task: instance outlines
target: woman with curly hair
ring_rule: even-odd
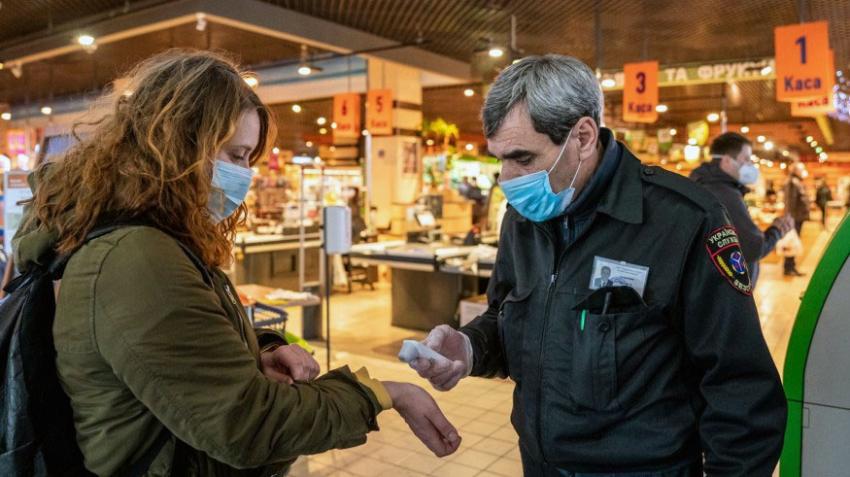
[[[73,253],[61,281],[53,330],[60,383],[70,398],[78,442],[88,469],[98,475],[117,475],[153,453],[147,475],[247,476],[281,474],[297,456],[363,444],[367,433],[377,429],[376,415],[384,409],[396,408],[419,438],[439,457],[456,451],[460,438],[429,395],[418,386],[373,380],[364,369],[353,373],[345,366],[317,378],[319,366],[310,355],[269,330],[253,330],[229,280],[219,268],[229,262],[236,228],[247,216],[242,202],[252,179],[251,165],[265,153],[274,132],[269,111],[246,83],[234,63],[208,52],[171,51],[142,62],[130,75],[128,90],[115,101],[114,109],[59,162],[39,169],[27,222],[15,238],[17,261],[21,270],[46,263],[54,254]],[[124,225],[89,242],[85,239],[91,232],[111,223]]]

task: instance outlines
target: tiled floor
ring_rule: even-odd
[[[297,477],[330,476],[429,476],[455,477],[478,476],[522,476],[516,434],[509,422],[513,384],[507,381],[471,378],[463,381],[452,392],[442,393],[433,390],[411,370],[387,353],[388,345],[406,338],[422,339],[425,333],[390,327],[390,291],[384,286],[375,291],[356,292],[351,295],[333,295],[332,304],[334,367],[347,364],[354,368],[366,365],[373,376],[385,380],[408,381],[426,387],[461,434],[463,441],[457,453],[445,459],[436,458],[411,433],[401,418],[392,410],[379,415],[380,432],[370,434],[367,444],[356,448],[332,451],[316,456],[303,457],[293,466],[291,475]],[[791,328],[808,278],[783,278],[781,262],[763,263],[760,280],[755,295],[766,340],[781,372]],[[803,239],[809,250],[801,262],[800,269],[811,274],[829,237],[818,224],[809,222],[804,230]],[[323,348],[318,347],[317,359],[324,365],[326,356]]]

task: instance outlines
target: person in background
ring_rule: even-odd
[[[818,179],[818,186],[816,192],[816,203],[821,212],[821,220],[823,228],[825,229],[827,224],[827,211],[828,203],[833,200],[832,192],[828,185],[825,176]]]
[[[777,242],[794,227],[793,220],[788,216],[777,217],[765,231],[760,230],[751,217],[743,197],[750,191],[749,186],[755,184],[759,176],[759,171],[751,162],[752,144],[745,136],[732,132],[727,132],[715,138],[710,147],[711,162],[702,164],[691,173],[690,178],[711,192],[725,208],[729,215],[730,220],[737,230],[743,254],[755,287],[759,274],[759,261],[770,253],[775,247]]]
[[[528,56],[505,68],[490,88],[481,113],[489,152],[501,161],[501,184],[510,205],[503,223],[495,266],[488,284],[486,312],[458,330],[443,324],[431,331],[424,344],[448,358],[448,363],[419,359],[412,366],[439,391],[451,390],[466,376],[509,377],[516,383],[511,421],[519,436],[519,445],[525,476],[688,477],[699,475],[769,477],[774,470],[783,446],[787,409],[780,379],[763,336],[749,278],[735,231],[717,198],[685,177],[642,163],[601,124],[604,98],[593,70],[577,59],[560,55]],[[594,272],[602,267],[600,260],[612,261],[612,286],[593,290]],[[619,285],[615,276],[629,274],[629,282]]]
[[[376,415],[391,408],[399,412],[414,432],[438,456],[455,452],[461,439],[425,390],[412,384],[377,381],[363,369],[353,372],[344,366],[319,377],[319,365],[311,355],[273,330],[254,330],[231,282],[221,269],[232,260],[233,238],[247,211],[243,201],[253,174],[250,166],[264,157],[274,137],[271,115],[232,62],[211,52],[171,51],[147,59],[128,75],[131,95],[119,97],[91,135],[66,153],[63,161],[43,167],[30,176],[35,194],[22,228],[15,237],[16,260],[22,271],[45,265],[53,254],[73,253],[61,280],[53,329],[58,377],[74,411],[76,435],[87,468],[98,476],[121,475],[144,455],[155,455],[146,475],[241,477],[285,474],[290,462],[301,455],[364,444],[368,432],[378,430]],[[102,227],[124,225],[86,243],[87,234]]]
[[[807,194],[803,181],[808,174],[803,163],[797,162],[788,167],[788,179],[784,188],[784,192],[785,214],[790,216],[794,221],[794,227],[798,235],[802,237],[801,232],[804,222],[810,218],[810,200]],[[804,274],[797,269],[795,256],[784,258],[784,276],[804,276]]]

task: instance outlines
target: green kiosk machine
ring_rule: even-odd
[[[789,407],[788,422],[780,468],[780,477],[833,477],[850,475],[850,259],[850,218],[845,217],[826,249],[804,295],[791,335],[784,370],[784,385]]]

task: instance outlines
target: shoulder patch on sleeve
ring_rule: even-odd
[[[708,234],[705,239],[705,246],[711,260],[720,274],[739,292],[748,296],[752,295],[753,288],[747,265],[743,255],[737,233],[733,226],[727,224]]]

